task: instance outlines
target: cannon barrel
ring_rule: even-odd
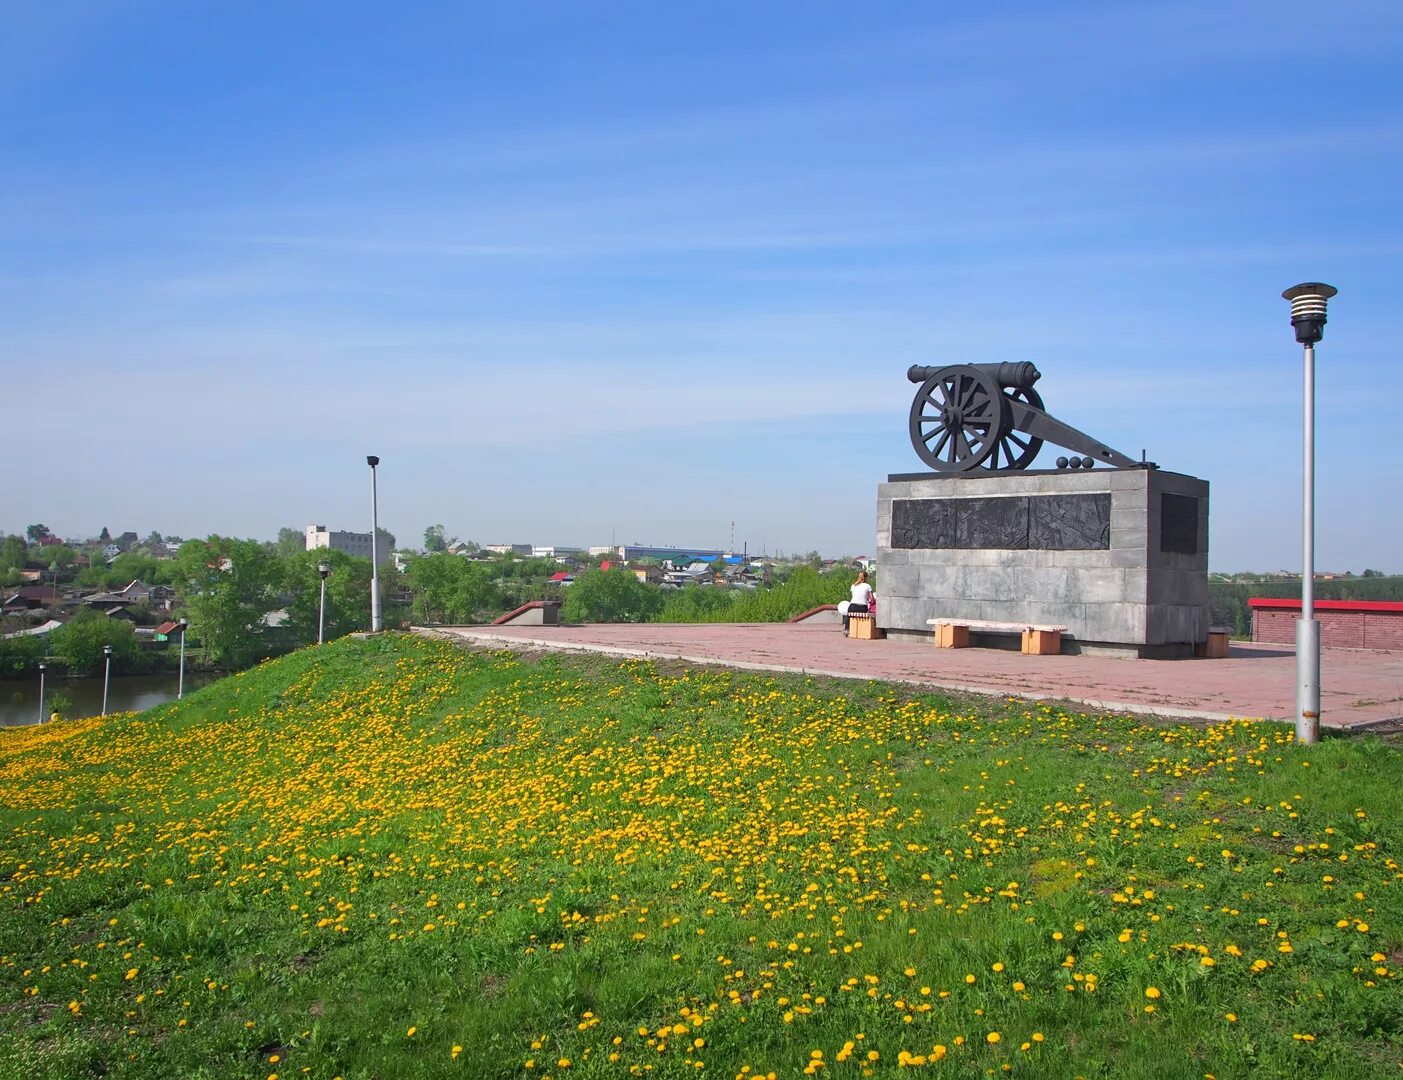
[[[1003,388],[1014,388],[1029,389],[1040,377],[1040,373],[1033,362],[1024,361],[993,364],[980,364],[966,365],[989,375]],[[950,365],[928,366],[913,365],[908,369],[907,378],[912,383],[923,383],[937,372]]]

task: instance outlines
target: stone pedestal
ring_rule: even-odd
[[[1196,645],[1206,642],[1209,622],[1207,576],[1209,484],[1201,479],[1155,469],[1029,471],[989,475],[898,474],[879,486],[877,514],[878,616],[883,628],[897,633],[931,633],[927,620],[944,618],[1065,625],[1063,652],[1110,650],[1142,656],[1192,656]]]

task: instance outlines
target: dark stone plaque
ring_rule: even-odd
[[[1111,495],[1107,493],[1050,495],[1031,498],[1029,532],[1027,547],[1042,550],[1094,550],[1110,548],[1110,529]]]
[[[892,512],[892,547],[909,549],[924,548],[953,548],[958,546],[956,530],[956,505],[958,500],[939,499],[909,500],[894,500]]]
[[[1110,493],[1085,494],[972,498],[964,499],[896,499],[892,505],[891,547],[898,549],[1092,550],[1110,548]]]
[[[1193,555],[1198,553],[1197,543],[1199,519],[1198,501],[1196,497],[1167,493],[1161,494],[1160,552]]]
[[[976,498],[956,500],[957,542],[955,546],[962,549],[1023,549],[1029,547],[1029,498],[1025,496],[996,498]]]

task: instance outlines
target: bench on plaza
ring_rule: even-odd
[[[1041,655],[1058,655],[1061,651],[1061,635],[1067,631],[1067,626],[1034,624],[1024,621],[999,621],[947,618],[926,620],[935,630],[935,643],[937,648],[965,648],[970,646],[969,634],[971,630],[983,632],[1013,632],[1021,634],[1021,651],[1026,654]]]
[[[868,613],[857,612],[848,614],[849,625],[847,636],[852,639],[867,640],[875,640],[883,637],[885,633],[876,627],[875,613],[867,612]]]

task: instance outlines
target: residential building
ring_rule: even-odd
[[[497,554],[503,554],[529,556],[533,554],[533,544],[508,544],[492,544],[486,545],[485,550]]]
[[[372,558],[371,534],[354,532],[328,530],[325,525],[309,524],[306,528],[306,550],[329,549],[360,557]],[[384,542],[375,553],[381,564],[393,561],[394,551],[394,537],[382,531],[381,538]]]

